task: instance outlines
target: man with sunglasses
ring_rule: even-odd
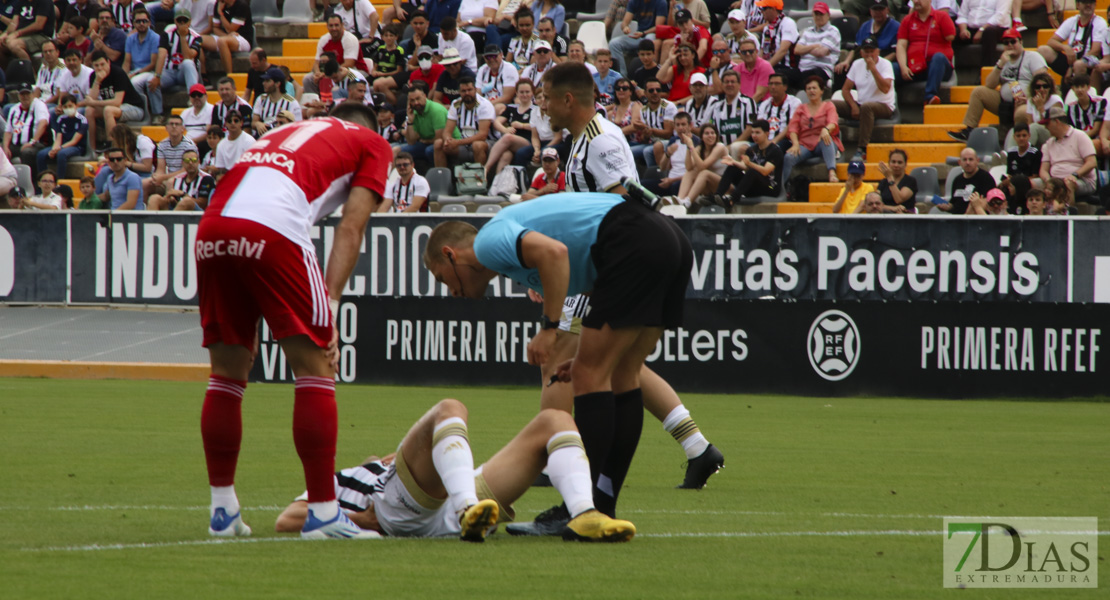
[[[533,52],[533,62],[522,70],[520,74],[520,78],[532,81],[534,85],[539,86],[545,73],[556,64],[550,43],[542,39],[536,42]]]
[[[427,201],[430,194],[430,185],[426,179],[415,172],[415,161],[413,156],[407,152],[401,151],[396,154],[393,164],[398,176],[387,183],[383,202],[379,208],[379,212],[407,213],[421,212],[426,214],[430,210]]]
[[[198,153],[192,149],[184,151],[181,158],[182,171],[169,180],[168,189],[164,195],[155,194],[150,196],[148,202],[148,210],[202,211],[206,208],[209,198],[215,187],[215,179],[210,175],[200,170]]]
[[[180,88],[190,89],[200,81],[199,72],[199,59],[202,41],[202,37],[190,28],[192,18],[190,12],[185,7],[178,7],[174,16],[174,24],[166,28],[165,33],[162,37],[163,51],[165,56],[161,79],[161,89],[167,92]],[[161,90],[158,95],[159,106],[161,103]]]
[[[768,91],[768,77],[776,71],[772,65],[758,54],[758,46],[753,40],[743,40],[740,45],[741,62],[735,69],[739,76],[740,84],[739,93],[752,99],[756,102],[761,102]]]
[[[948,134],[955,140],[965,142],[973,129],[979,126],[984,109],[998,115],[1008,111],[1012,114],[1014,105],[1032,97],[1031,83],[1034,76],[1047,72],[1048,66],[1043,56],[1037,52],[1026,52],[1022,46],[1022,35],[1014,29],[1008,29],[1001,38],[1005,48],[1002,56],[993,66],[983,85],[976,87],[971,94],[963,123],[965,128]]]
[[[254,145],[256,139],[244,131],[244,118],[239,112],[232,110],[227,113],[224,123],[224,127],[227,133],[226,138],[221,141],[216,149],[216,154],[211,172],[219,179],[237,162],[241,155]]]
[[[726,41],[722,39],[714,39],[711,45],[711,57],[707,69],[706,76],[709,82],[709,93],[715,95],[723,92],[723,84],[721,78],[726,71],[735,70],[735,66],[732,62],[732,54]]]
[[[165,59],[161,54],[161,36],[150,30],[151,18],[144,7],[135,10],[133,21],[133,32],[127,36],[122,67],[129,77],[136,91],[146,96],[153,116],[152,121],[156,126],[164,124],[161,84]]]
[[[126,157],[123,150],[118,148],[109,148],[105,153],[108,163],[108,169],[102,169],[96,176],[94,181],[96,194],[107,203],[111,210],[144,210],[145,206],[142,194],[142,182],[140,177],[126,166]]]

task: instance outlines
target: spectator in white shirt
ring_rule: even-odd
[[[459,79],[459,89],[460,97],[453,102],[449,108],[445,127],[440,132],[441,136],[434,141],[434,162],[437,167],[447,167],[448,156],[458,156],[462,148],[468,148],[473,154],[473,162],[485,165],[489,149],[488,138],[491,125],[496,113],[492,103],[477,94],[474,77],[464,76]],[[456,127],[461,131],[461,139],[453,138]]]
[[[1095,0],[1075,0],[1079,14],[1064,21],[1045,45],[1038,48],[1050,68],[1058,74],[1066,78],[1073,74],[1086,73],[1088,68],[1096,66],[1099,62],[1099,58],[1103,53],[1102,44],[1107,32],[1107,22],[1101,17],[1095,14]]]
[[[60,94],[57,84],[59,78],[65,69],[59,57],[59,49],[54,41],[50,40],[43,43],[41,47],[42,61],[36,77],[36,81],[33,87],[33,93],[35,97],[42,100],[50,111],[54,109]]]
[[[795,87],[801,87],[801,83],[813,76],[824,76],[827,81],[831,81],[833,70],[839,57],[841,38],[839,30],[830,23],[829,6],[824,2],[816,2],[813,7],[814,26],[802,32],[793,51],[799,58],[797,75],[794,82]]]
[[[185,135],[199,146],[205,142],[207,129],[212,120],[213,105],[207,102],[207,91],[203,84],[196,83],[189,90],[189,99],[190,105],[181,114],[186,132]]]
[[[861,47],[861,57],[855,61],[849,70],[843,89],[843,100],[834,101],[839,116],[845,119],[858,120],[860,124],[860,133],[858,149],[852,161],[866,161],[866,148],[870,140],[876,118],[892,118],[896,105],[896,95],[893,84],[894,78],[893,64],[888,60],[880,56],[877,39],[873,37],[867,37]],[[853,90],[857,90],[858,98],[852,95]]]
[[[226,138],[220,141],[216,149],[216,156],[210,170],[218,179],[230,169],[243,153],[247,151],[257,140],[243,131],[243,117],[236,111],[228,111],[224,123],[227,134]]]
[[[438,37],[437,55],[442,57],[446,49],[455,48],[466,63],[467,67],[476,72],[478,68],[476,50],[474,42],[468,34],[458,31],[455,17],[444,17]]]
[[[1012,25],[1011,10],[1012,0],[963,0],[956,19],[957,31],[956,44],[982,44],[983,64],[989,64],[998,58],[997,46],[1002,35]]]
[[[66,208],[66,204],[64,198],[54,192],[57,182],[57,175],[52,171],[48,170],[41,173],[39,177],[39,186],[41,193],[24,200],[24,205],[33,209],[40,210],[61,210]]]

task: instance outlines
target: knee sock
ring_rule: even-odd
[[[548,455],[547,470],[553,486],[560,493],[572,518],[594,508],[590,469],[580,434],[574,431],[563,431],[555,434],[550,438],[546,445]]]
[[[304,376],[296,379],[293,424],[294,442],[303,467],[310,508],[318,519],[326,521],[334,518],[338,511],[335,488],[335,458],[337,434],[337,411],[334,380],[328,377]]]
[[[612,447],[598,482],[598,488],[601,494],[595,494],[595,502],[597,509],[614,518],[616,503],[636,450],[643,426],[643,411],[642,392],[640,387],[632,390],[615,395],[614,423]]]
[[[608,458],[613,442],[614,414],[614,397],[611,390],[580,395],[574,398],[574,419],[580,434],[586,454],[590,464],[592,481],[595,486]]]
[[[663,425],[664,430],[671,434],[674,439],[681,444],[688,459],[693,459],[699,456],[707,449],[709,442],[700,431],[695,421],[690,416],[690,412],[681,404],[672,410],[664,420]]]
[[[242,436],[241,403],[247,381],[235,380],[213,374],[210,378],[201,413],[201,430],[210,485],[212,489],[212,510],[222,506],[231,516],[238,512],[239,504],[234,491],[234,479]]]
[[[432,461],[448,495],[448,501],[457,513],[478,502],[475,487],[473,457],[469,443],[466,422],[458,417],[451,417],[437,424],[433,430],[432,447]]]

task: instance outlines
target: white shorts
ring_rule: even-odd
[[[562,316],[559,325],[559,330],[575,334],[580,334],[582,325],[582,318],[589,313],[589,296],[583,295],[567,296],[564,302]]]
[[[237,33],[233,34],[237,41],[239,46],[238,52],[250,52],[251,48],[250,42]]]

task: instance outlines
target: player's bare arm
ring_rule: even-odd
[[[336,238],[327,265],[325,279],[334,318],[342,292],[354,269],[364,237],[367,223],[372,213],[376,211],[381,203],[381,198],[374,192],[364,187],[353,187],[344,209],[343,217],[336,229]],[[328,355],[332,360],[333,366],[337,366],[338,356],[337,340],[338,335],[333,326],[333,336],[328,348]]]
[[[569,283],[570,269],[567,247],[561,242],[537,232],[533,231],[524,235],[521,241],[521,250],[525,266],[537,269],[544,290],[543,299],[543,314],[547,321],[557,323],[561,319],[563,307]],[[542,365],[547,359],[555,339],[555,329],[544,328],[529,342],[528,351],[529,364]]]

